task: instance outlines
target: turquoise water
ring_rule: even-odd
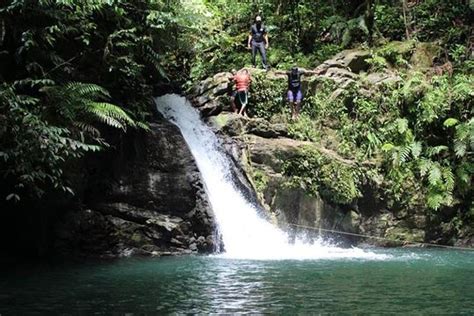
[[[213,257],[187,257],[148,259],[126,259],[113,262],[36,268],[2,269],[0,276],[0,315],[21,314],[73,313],[92,314],[129,313],[133,314],[194,313],[276,313],[280,314],[313,313],[379,314],[383,313],[418,314],[474,314],[474,252],[434,250],[393,249],[389,250],[374,250],[388,255],[382,260],[357,259],[291,260],[269,261],[235,260]]]

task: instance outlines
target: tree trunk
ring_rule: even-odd
[[[409,40],[410,40],[410,34],[408,22],[407,15],[407,5],[406,0],[402,0],[402,4],[403,14],[405,28],[406,34],[406,39]]]

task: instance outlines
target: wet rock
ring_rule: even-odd
[[[223,113],[220,115],[209,118],[209,122],[212,126],[218,130],[223,132],[228,135],[233,136],[237,136],[242,134],[245,130],[246,122],[246,118],[240,115],[233,113]]]
[[[405,227],[395,227],[389,227],[386,232],[385,237],[391,244],[392,242],[394,246],[398,243],[404,244],[413,243],[420,243],[424,242],[425,234],[424,230],[416,229],[412,229]]]
[[[57,227],[58,237],[56,248],[65,253],[73,251],[90,255],[102,255],[106,253],[117,256],[148,255],[169,251],[173,248],[187,248],[188,240],[193,234],[212,235],[215,230],[214,220],[201,177],[193,158],[179,130],[172,124],[161,121],[150,125],[152,132],[138,135],[118,149],[119,154],[110,157],[110,163],[103,168],[109,168],[111,174],[106,178],[100,177],[91,181],[89,195],[90,207],[88,211],[79,210],[59,222]]]
[[[343,232],[344,231],[345,232],[358,233],[361,219],[361,215],[356,212],[351,210],[345,215],[340,225]]]

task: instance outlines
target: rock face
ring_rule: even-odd
[[[73,251],[90,255],[104,256],[108,257],[138,255],[161,255],[200,252],[211,252],[219,248],[219,242],[215,236],[214,220],[197,166],[184,140],[176,126],[162,120],[151,125],[151,132],[142,134],[122,143],[122,147],[109,157],[110,165],[102,166],[96,177],[91,179],[87,196],[87,209],[67,215],[56,229],[58,238],[55,246],[63,252]]]
[[[222,113],[218,116],[209,118],[209,122],[219,131],[224,134],[228,148],[232,148],[231,144],[239,149],[232,151],[236,160],[240,162],[258,196],[259,201],[267,211],[266,217],[294,237],[298,234],[310,239],[317,236],[322,231],[316,231],[307,227],[314,227],[324,229],[344,229],[349,225],[344,222],[345,212],[336,206],[325,201],[319,196],[312,196],[301,189],[288,186],[288,180],[283,173],[283,165],[285,161],[295,156],[299,150],[307,146],[311,146],[312,142],[300,141],[289,138],[285,126],[281,124],[272,124],[260,118],[253,119],[245,118],[232,113]],[[338,241],[347,241],[347,238],[339,237]],[[358,229],[351,226],[351,230]]]
[[[257,198],[264,207],[268,218],[284,229],[294,234],[303,233],[311,239],[317,235],[328,235],[333,239],[352,243],[365,243],[386,246],[402,245],[406,242],[417,243],[435,240],[433,236],[441,234],[429,232],[429,224],[423,211],[415,210],[409,214],[405,211],[389,209],[380,196],[378,184],[374,182],[363,189],[362,196],[348,205],[338,205],[318,195],[311,195],[303,189],[292,187],[283,171],[283,164],[292,158],[304,147],[309,146],[317,151],[328,160],[348,166],[357,166],[356,162],[339,156],[332,148],[338,141],[324,140],[321,144],[291,139],[285,122],[269,121],[259,118],[245,118],[225,111],[229,109],[225,95],[229,73],[221,73],[197,85],[191,95],[203,116],[209,116],[208,120],[223,138],[229,153],[233,156],[236,163],[241,165],[251,184],[251,189],[257,190]],[[371,73],[367,60],[370,56],[369,51],[349,50],[342,52],[314,69],[318,73],[310,76],[333,80],[339,88],[333,93],[340,93],[354,81],[363,80],[374,86],[386,82],[396,82],[401,79],[397,74],[389,70],[383,73]],[[328,233],[333,230],[376,237],[372,239]],[[267,80],[285,80],[286,76],[269,71],[266,75]],[[307,91],[317,91],[308,85]],[[325,131],[327,137],[332,131]],[[412,47],[406,52],[411,54]]]

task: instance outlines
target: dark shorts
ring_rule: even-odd
[[[248,91],[235,91],[233,94],[233,96],[235,99],[236,104],[241,105],[247,104],[248,100]]]
[[[301,102],[302,98],[302,94],[301,89],[299,89],[295,91],[291,90],[288,90],[287,97],[289,102]]]

